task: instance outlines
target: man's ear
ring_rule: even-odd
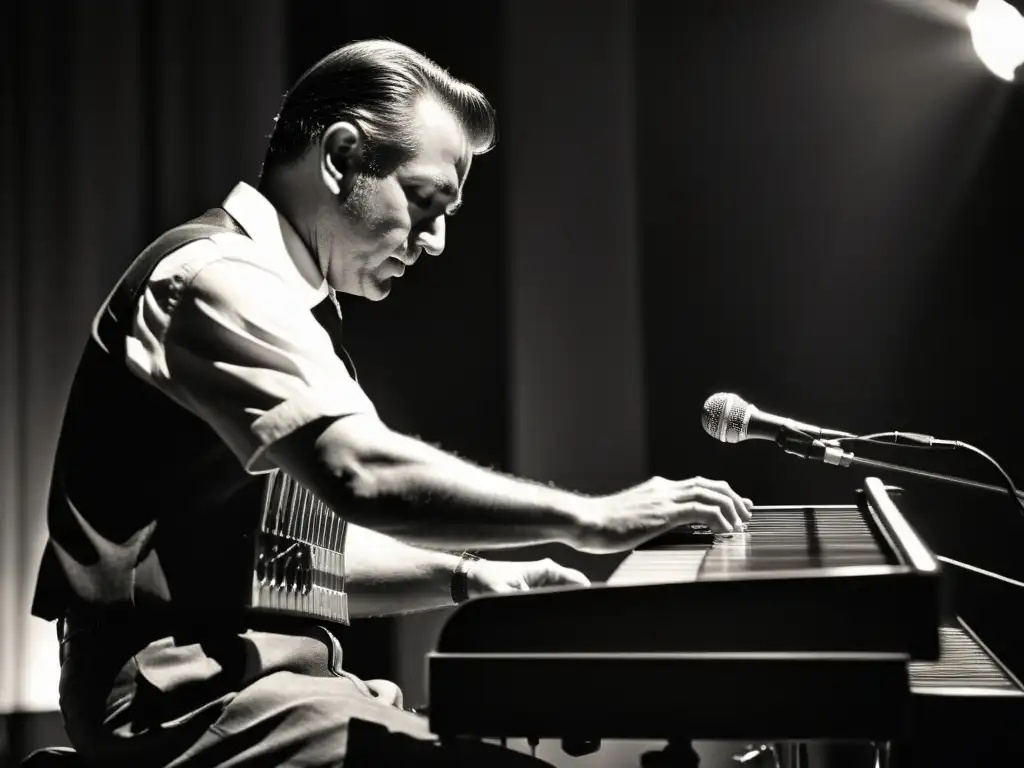
[[[324,183],[335,196],[346,197],[351,190],[361,164],[364,145],[362,133],[354,123],[347,121],[340,121],[331,125],[326,131],[320,143],[320,169]]]

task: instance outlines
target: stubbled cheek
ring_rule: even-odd
[[[407,219],[394,218],[392,219],[379,221],[374,223],[374,225],[368,228],[368,235],[381,243],[396,246],[402,243],[408,236],[410,229],[409,223]]]

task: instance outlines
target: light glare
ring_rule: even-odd
[[[1009,82],[1013,82],[1016,70],[1024,61],[1024,19],[1020,12],[1003,0],[979,0],[975,9],[968,13],[967,20],[975,53],[984,65],[996,76]]]

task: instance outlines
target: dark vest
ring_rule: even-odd
[[[258,522],[265,476],[247,474],[234,455],[206,423],[130,371],[125,363],[125,342],[137,303],[152,272],[163,258],[189,242],[224,231],[246,233],[223,209],[217,208],[162,235],[135,259],[101,310],[73,380],[57,448],[47,508],[49,535],[38,577],[32,614],[51,621],[71,609],[131,610],[168,616],[183,612],[190,622],[241,617],[241,598],[252,585],[252,551],[248,537]],[[338,355],[356,375],[340,342],[341,320],[336,311],[324,312],[322,306],[312,312],[331,337]]]

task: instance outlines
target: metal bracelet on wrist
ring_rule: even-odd
[[[450,589],[451,593],[451,598],[454,604],[460,604],[469,599],[467,574],[472,564],[480,560],[480,558],[468,552],[463,552],[452,576]]]

